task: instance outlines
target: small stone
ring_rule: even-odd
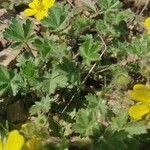
[[[23,122],[27,119],[27,115],[26,115],[24,107],[24,103],[21,101],[16,101],[16,102],[8,106],[7,113],[7,117],[8,121],[12,122],[13,123],[18,123]]]

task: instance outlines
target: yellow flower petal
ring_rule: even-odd
[[[56,0],[42,0],[42,2],[45,7],[46,8],[50,8],[54,5],[55,1]]]
[[[138,104],[140,105],[135,105],[129,108],[128,112],[130,116],[136,120],[138,120],[142,119],[143,116],[149,113],[150,113],[150,105],[146,104]]]
[[[144,24],[145,27],[150,27],[150,17],[149,17],[145,19]]]
[[[41,11],[39,12],[35,15],[35,16],[38,21],[39,21],[45,17],[48,16],[48,12],[46,11]]]
[[[25,141],[23,136],[20,134],[19,134],[18,130],[14,130],[10,132],[8,136],[8,138],[6,142],[4,150],[21,150],[23,146]]]
[[[33,9],[36,9],[40,3],[39,0],[33,0],[33,2],[29,3],[29,7]]]
[[[0,150],[3,150],[3,144],[1,138],[0,141]]]
[[[131,96],[131,99],[142,102],[146,103],[150,103],[150,89],[144,85],[142,84],[136,84],[133,88],[133,90],[129,92],[130,98]]]
[[[133,90],[134,90],[147,89],[147,87],[143,84],[135,84],[133,88]]]
[[[27,9],[25,10],[24,11],[24,15],[27,16],[32,16],[36,14],[37,12],[37,10],[33,9]]]

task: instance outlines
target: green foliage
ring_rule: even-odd
[[[131,16],[133,16],[131,12],[129,11],[122,11],[120,12],[115,12],[108,15],[104,15],[104,20],[97,20],[96,23],[96,27],[100,32],[100,33],[105,35],[108,34],[114,37],[127,36],[128,33],[126,29],[126,25],[125,21],[129,19],[130,19],[134,18]]]
[[[97,3],[101,10],[105,12],[106,13],[108,13],[116,11],[122,6],[121,2],[118,0],[98,0],[98,2]]]
[[[13,18],[11,23],[10,27],[5,29],[4,36],[9,39],[13,41],[12,47],[14,48],[22,46],[24,44],[32,42],[33,38],[34,40],[35,35],[33,31],[33,25],[32,21],[28,20],[26,20],[26,22],[22,24],[20,20],[17,18]]]
[[[61,61],[63,57],[65,57],[68,52],[69,48],[65,46],[67,45],[65,44],[64,43],[60,45],[60,44],[57,43],[52,40],[47,39],[43,39],[39,38],[40,39],[36,39],[33,44],[40,50],[40,55],[42,59],[43,61],[43,59],[46,60],[52,58],[56,60]]]
[[[68,20],[71,15],[68,14],[72,14],[68,11],[68,7],[66,6],[56,5],[58,6],[55,6],[49,10],[49,14],[48,17],[44,18],[42,22],[44,26],[45,25],[46,25],[50,31],[58,31],[65,27],[66,25],[67,20]]]
[[[23,75],[27,78],[29,79],[33,79],[37,76],[36,73],[37,75],[36,71],[37,72],[35,67],[33,63],[29,61],[25,63],[25,64],[21,66],[21,70],[22,74]]]
[[[90,94],[86,96],[86,99],[88,103],[87,105],[87,109],[82,109],[78,112],[75,125],[74,126],[74,130],[82,136],[93,136],[99,134],[100,134],[101,130],[101,126],[102,122],[106,116],[107,112],[107,107],[105,103],[105,101],[100,98],[99,98],[95,95]]]
[[[57,88],[63,88],[67,86],[68,84],[67,80],[68,82],[68,80],[65,74],[61,70],[57,69],[53,69],[50,75],[48,72],[46,73],[44,78],[45,78],[42,84],[42,90],[49,94],[50,94],[54,93]]]
[[[83,58],[83,62],[84,61],[86,65],[90,65],[91,62],[96,61],[100,59],[99,56],[98,51],[99,53],[100,48],[100,44],[98,42],[94,42],[94,40],[92,36],[93,35],[86,35],[88,36],[84,36],[80,37],[84,40],[84,43],[80,46],[79,50],[80,54]]]
[[[86,97],[86,101],[87,99],[88,104],[87,108],[92,109],[92,111],[96,110],[95,111],[100,113],[102,116],[106,116],[107,112],[107,106],[105,100],[104,100],[100,97],[95,96],[97,95],[88,94]]]
[[[84,4],[93,11],[96,12],[96,8],[95,3],[91,0],[83,0]]]
[[[112,119],[112,123],[111,126],[112,130],[117,130],[118,131],[122,129],[123,127],[127,122],[128,117],[128,113],[127,110],[123,110],[125,111],[120,112],[116,117]]]
[[[140,56],[138,57],[143,57],[147,56],[148,53],[150,48],[150,37],[143,35],[138,37],[137,37],[133,39],[130,45],[128,43],[129,48],[128,46],[129,50],[129,52],[133,54]]]
[[[55,100],[53,99],[48,96],[44,97],[42,97],[41,101],[37,102],[36,101],[34,105],[32,105],[32,107],[30,109],[30,114],[32,115],[36,114],[40,112],[43,113],[47,113],[49,110],[51,106],[51,103]]]
[[[80,111],[77,115],[76,122],[74,126],[74,130],[75,132],[80,134],[82,136],[90,136],[96,134],[98,132],[100,132],[100,126],[98,122],[97,123],[97,118],[95,117],[95,113],[89,111],[89,110],[84,109]]]
[[[127,122],[128,116],[128,114],[126,110],[121,112],[117,115],[118,116],[114,118],[113,117],[111,126],[112,130],[113,130],[121,131],[122,130],[126,131],[128,134],[133,135],[139,135],[147,133],[148,126],[144,123],[146,122]]]
[[[74,33],[75,36],[77,36],[92,26],[93,26],[94,22],[94,20],[89,18],[85,16],[81,16],[83,17],[79,16],[77,17],[76,17],[74,22],[72,26],[72,29],[70,34]]]
[[[150,128],[144,123],[146,122],[141,122],[143,121],[139,122],[130,122],[128,123],[124,126],[124,130],[130,134],[131,135],[139,135],[147,133],[147,129]]]
[[[2,66],[0,66],[0,94],[1,96],[7,93],[12,94],[15,96],[17,94],[18,88],[17,84],[16,83],[18,76],[14,71],[9,71],[6,67]]]
[[[75,62],[72,61],[66,58],[63,58],[63,63],[59,64],[59,66],[58,66],[61,70],[65,72],[67,78],[70,85],[80,85],[80,80],[81,80],[79,68],[77,68]]]
[[[99,0],[95,1],[89,0],[83,0],[83,7],[77,9],[75,3],[68,3],[71,1],[63,1],[59,2],[48,11],[48,16],[44,18],[34,26],[34,18],[31,22],[28,18],[25,22],[17,17],[12,19],[9,28],[6,28],[3,35],[11,44],[12,48],[19,48],[21,52],[9,67],[0,66],[0,97],[4,96],[15,99],[22,99],[26,110],[29,110],[29,114],[26,128],[21,130],[27,140],[36,136],[42,140],[42,149],[65,149],[118,150],[138,150],[144,143],[149,142],[149,116],[140,121],[132,121],[128,116],[128,109],[133,103],[127,94],[132,88],[135,83],[144,83],[149,80],[150,71],[149,67],[150,49],[150,36],[143,33],[143,28],[136,18],[142,19],[129,10],[122,8],[122,2],[118,0]],[[13,123],[14,126],[19,126],[17,125]]]

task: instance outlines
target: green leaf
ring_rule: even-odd
[[[27,19],[25,24],[23,24],[24,36],[25,38],[29,38],[27,37],[31,36],[31,33],[33,30],[32,31],[33,27],[33,23],[28,19]]]
[[[6,28],[3,34],[4,34],[4,36],[8,39],[13,41],[14,42],[12,46],[13,48],[16,47],[22,46],[25,43],[33,42],[31,41],[33,40],[35,35],[33,31],[33,23],[29,20],[25,20],[27,21],[23,24],[22,24],[20,19],[17,17],[15,18],[13,18],[9,28]]]
[[[125,125],[123,129],[131,135],[139,135],[147,133],[147,129],[149,128],[148,125],[145,124],[145,122],[141,121],[137,122],[130,122]]]
[[[85,40],[83,44],[79,47],[79,51],[80,55],[84,58],[83,59],[87,65],[91,65],[89,64],[93,61],[95,61],[99,60],[99,53],[98,53],[100,49],[100,44],[98,42],[94,42],[94,40],[92,36],[93,35],[88,35],[80,37]]]
[[[34,43],[35,46],[40,49],[40,54],[42,58],[48,58],[49,55],[52,55],[54,49],[53,49],[56,45],[53,41],[46,39],[42,40],[44,39],[36,39]]]
[[[86,97],[87,102],[88,100],[88,108],[92,109],[93,111],[95,109],[98,113],[98,110],[101,114],[105,116],[107,113],[107,105],[106,105],[104,100],[101,98],[96,96],[96,95],[88,94]]]
[[[24,34],[23,28],[22,27],[18,19],[19,18],[13,18],[11,24],[9,28],[5,29],[4,35],[7,39],[8,38],[12,40],[15,40],[21,42],[19,41],[23,40]]]
[[[101,10],[108,13],[108,12],[112,12],[116,11],[122,6],[120,1],[118,0],[98,0],[98,2],[97,3]]]
[[[97,20],[96,23],[96,27],[102,35],[105,35],[110,34],[114,37],[120,37],[121,35],[123,36],[127,36],[128,32],[127,34],[126,23],[126,22],[129,18],[131,19],[133,18],[133,14],[129,11],[122,11],[118,12],[119,11],[112,13],[106,15],[103,20]]]
[[[127,122],[128,116],[128,111],[126,110],[122,110],[124,111],[119,112],[115,118],[112,118],[111,126],[112,130],[119,130],[117,131],[121,130],[122,130],[122,129]]]
[[[126,150],[127,145],[126,145],[125,141],[127,138],[127,133],[123,131],[119,131],[121,132],[117,132],[110,134],[112,135],[108,137],[104,136],[105,137],[104,141],[103,138],[96,147],[96,149],[94,146],[94,149],[100,150],[98,149],[105,150],[111,150],[109,149],[114,150]]]
[[[67,86],[68,84],[67,80],[68,82],[68,80],[65,73],[58,69],[53,69],[51,74],[47,73],[46,77],[45,75],[45,80],[43,82],[43,91],[48,93],[50,94],[54,93],[56,89],[61,88],[63,88]]]
[[[35,78],[37,75],[37,70],[34,64],[32,63],[34,62],[28,61],[23,65],[21,66],[21,70],[23,74],[23,76],[24,74],[26,78]]]
[[[16,96],[18,92],[19,92],[21,88],[25,89],[26,87],[24,82],[21,76],[20,77],[20,73],[19,75],[15,70],[14,76],[11,81],[10,84],[12,90],[13,96]]]
[[[3,66],[0,66],[0,96],[4,94],[9,90],[10,86],[11,77],[9,72],[7,68]]]
[[[0,96],[1,96],[7,93],[12,94],[13,94],[14,97],[17,93],[18,91],[18,85],[19,84],[15,83],[15,78],[17,77],[17,73],[13,72],[14,71],[9,71],[6,67],[2,66],[0,66]]]
[[[58,30],[64,27],[66,22],[69,18],[70,11],[69,13],[68,8],[67,6],[63,6],[63,7],[60,5],[61,6],[57,5],[55,6],[50,9],[49,10],[48,17],[45,17],[42,21],[42,23],[48,27],[50,31]]]
[[[4,82],[8,82],[10,80],[10,76],[9,72],[7,68],[3,66],[0,66],[0,84]]]
[[[89,8],[95,12],[96,12],[96,10],[95,3],[91,0],[82,0],[88,8]]]
[[[73,127],[73,128],[75,132],[80,134],[82,136],[87,136],[94,135],[94,133],[100,133],[100,126],[97,120],[96,121],[95,113],[93,113],[87,109],[83,109],[79,111],[76,117],[76,122]]]
[[[75,64],[76,63],[66,58],[63,58],[63,61],[58,67],[66,73],[66,77],[68,78],[68,82],[71,84],[75,85],[79,85],[80,81],[80,74],[79,70]]]
[[[44,97],[42,97],[41,101],[37,102],[36,101],[34,105],[32,105],[32,107],[30,109],[30,114],[33,115],[34,115],[40,112],[43,113],[48,113],[48,111],[49,111],[51,107],[51,103],[54,102],[54,99],[53,99],[48,96]]]
[[[94,20],[90,18],[85,16],[80,16],[80,15],[76,17],[74,22],[72,26],[72,30],[71,32],[70,30],[71,34],[73,33],[76,37],[77,36],[83,32],[87,29],[88,29],[93,25],[95,21]]]
[[[130,41],[132,42],[128,44],[129,51],[131,54],[138,55],[140,57],[146,58],[144,57],[149,53],[150,45],[150,37],[147,35],[141,35],[139,36],[138,36],[132,39],[134,40]]]
[[[33,44],[39,49],[40,55],[41,57],[44,61],[51,58],[52,59],[54,59],[58,61],[61,61],[64,56],[66,56],[66,55],[68,51],[68,46],[67,48],[66,44],[59,44],[50,39],[45,39],[39,38],[35,40]]]

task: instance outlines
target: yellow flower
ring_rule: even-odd
[[[24,144],[25,140],[23,136],[17,131],[19,130],[14,130],[10,132],[6,141],[6,143],[3,143],[1,139],[0,141],[0,150],[21,150]]]
[[[54,5],[55,1],[56,0],[33,0],[33,2],[29,3],[29,7],[31,8],[29,8],[24,11],[24,15],[27,16],[32,16],[34,15],[36,19],[40,21],[42,18],[43,20],[43,18],[48,16],[48,8],[50,8]]]
[[[147,29],[147,33],[150,34],[150,17],[149,17],[145,19],[144,24],[144,25]]]
[[[130,96],[133,100],[141,102],[141,103],[136,104],[138,105],[134,105],[130,107],[128,112],[130,116],[136,120],[138,120],[142,119],[142,117],[148,114],[150,114],[150,90],[149,88],[142,84],[136,84],[133,88],[132,92],[131,90],[129,94]]]
[[[150,27],[150,17],[149,17],[145,19],[144,23],[145,27]]]
[[[139,120],[142,119],[143,116],[149,113],[150,113],[150,105],[144,104],[140,104],[130,107],[129,111],[129,115],[135,119],[135,120]]]
[[[134,100],[145,103],[149,103],[150,105],[150,89],[149,88],[142,84],[138,84],[134,85],[132,92],[131,90],[129,94],[130,94],[130,97]]]

